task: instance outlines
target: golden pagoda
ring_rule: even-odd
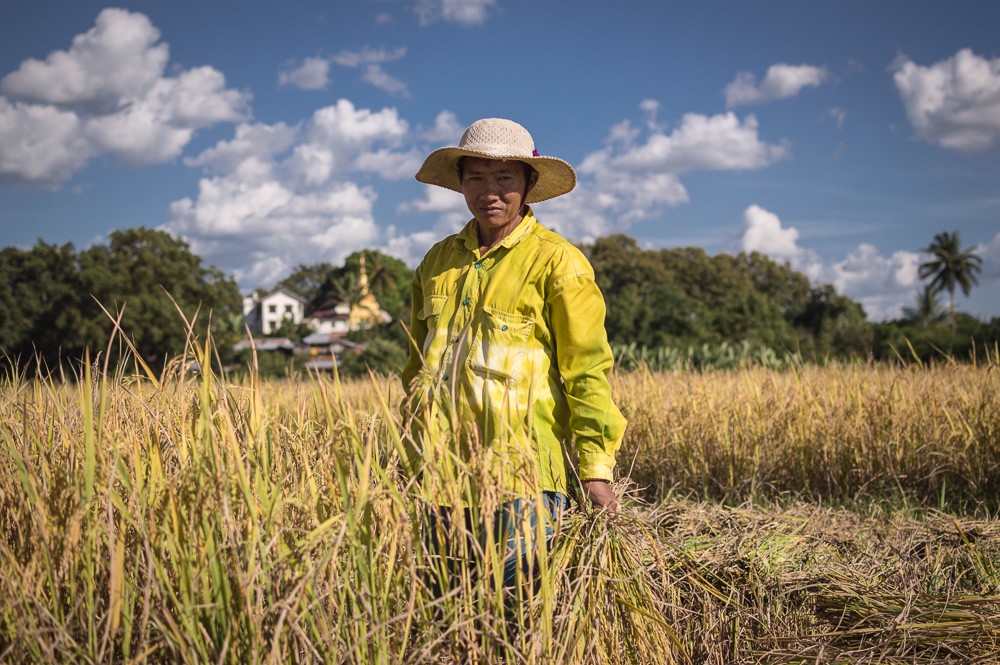
[[[350,329],[355,329],[372,326],[391,321],[391,317],[381,308],[374,295],[370,291],[366,271],[364,251],[360,254],[360,270],[358,286],[361,297],[358,302],[351,307],[349,318]]]

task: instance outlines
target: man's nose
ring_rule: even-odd
[[[486,178],[484,181],[483,194],[488,197],[497,196],[499,195],[499,188],[498,184],[496,180],[491,178]]]

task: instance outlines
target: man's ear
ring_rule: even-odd
[[[532,190],[537,183],[538,179],[538,171],[532,170],[527,182],[525,193],[525,199],[528,193]]]

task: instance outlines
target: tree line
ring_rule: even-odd
[[[626,235],[606,236],[583,248],[594,268],[597,281],[608,302],[607,329],[612,345],[636,345],[650,349],[688,349],[710,345],[733,345],[791,353],[806,360],[855,357],[883,360],[925,361],[945,354],[965,359],[1000,341],[1000,316],[985,322],[955,309],[954,294],[957,287],[968,296],[980,270],[981,260],[972,249],[961,249],[958,231],[939,233],[923,251],[929,256],[918,272],[927,285],[917,295],[917,307],[904,308],[903,316],[892,321],[869,322],[862,305],[825,284],[813,285],[805,275],[758,252],[710,255],[697,247],[644,250]],[[939,294],[948,292],[951,304],[947,310],[940,305]]]
[[[700,248],[643,249],[628,235],[611,235],[581,247],[591,262],[607,304],[606,328],[612,345],[651,349],[686,349],[711,345],[733,345],[793,353],[807,360],[843,357],[926,359],[947,352],[959,357],[971,355],[977,345],[1000,340],[1000,317],[986,323],[954,309],[954,289],[966,292],[976,283],[979,259],[968,250],[960,250],[958,233],[938,235],[925,251],[932,257],[921,269],[921,276],[932,281],[898,321],[869,323],[861,305],[828,285],[813,285],[805,275],[758,252],[710,255]],[[58,246],[39,241],[33,249],[5,248],[0,251],[0,356],[23,367],[37,361],[48,368],[104,351],[114,325],[108,314],[121,317],[121,327],[144,360],[154,369],[182,353],[188,333],[178,308],[189,318],[199,317],[194,331],[201,335],[210,325],[222,362],[234,362],[231,346],[243,335],[241,298],[234,280],[193,253],[187,243],[164,232],[140,227],[112,232],[107,242],[78,251],[70,244]],[[369,344],[364,354],[347,359],[347,373],[396,370],[405,359],[409,318],[412,271],[402,261],[375,250],[364,250],[368,288],[394,320],[391,324],[350,334],[353,339]],[[268,290],[285,287],[307,299],[307,315],[334,302],[356,303],[361,295],[359,280],[361,253],[355,251],[339,267],[326,262],[299,266]],[[279,334],[302,337],[308,329],[285,326]],[[952,306],[945,311],[938,299],[942,290],[950,293]]]
[[[189,320],[198,320],[194,330],[204,333],[209,320],[219,348],[224,351],[237,340],[242,328],[241,296],[234,280],[213,266],[205,266],[184,241],[163,232],[142,227],[111,232],[108,241],[77,251],[72,244],[52,245],[39,240],[31,250],[9,247],[0,250],[0,360],[21,367],[41,366],[45,370],[56,370],[60,365],[79,361],[88,349],[92,357],[105,351],[119,315],[121,327],[145,362],[154,368],[161,368],[168,359],[182,354],[188,333],[178,307]]]

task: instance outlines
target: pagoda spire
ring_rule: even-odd
[[[366,272],[364,251],[362,251],[360,255],[360,270],[358,286],[362,297],[369,295],[369,291],[368,280]]]

